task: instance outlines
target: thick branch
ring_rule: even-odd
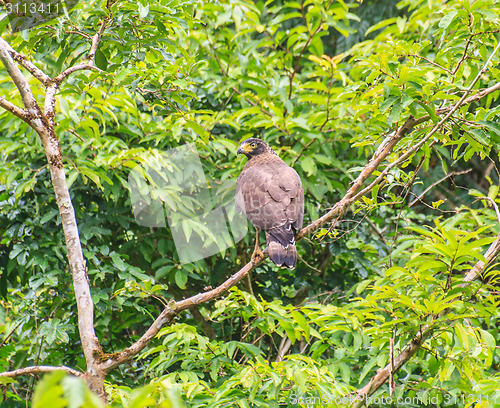
[[[44,112],[51,126],[54,126],[54,120],[55,96],[60,85],[56,82],[53,82],[47,87],[44,108]]]
[[[9,75],[12,79],[19,91],[24,105],[30,114],[35,116],[39,116],[40,110],[29,85],[26,79],[14,61],[9,51],[10,45],[0,37],[0,59],[4,65]]]
[[[156,335],[162,327],[171,322],[174,317],[181,312],[195,305],[200,304],[215,299],[219,297],[242,279],[264,259],[264,258],[257,264],[248,263],[218,287],[210,291],[198,294],[192,297],[176,302],[171,302],[168,307],[163,310],[155,321],[139,340],[121,352],[109,355],[107,360],[103,361],[102,368],[107,371],[110,370],[127,361],[144,349],[147,345]],[[267,250],[263,252],[267,254]]]
[[[370,161],[363,169],[353,183],[351,187],[343,198],[326,214],[303,229],[298,233],[297,240],[301,239],[321,227],[328,222],[341,215],[345,209],[355,201],[358,197],[357,193],[365,182],[392,151],[396,145],[413,127],[417,121],[411,115],[399,129],[383,141]]]
[[[68,367],[64,366],[57,367],[51,366],[29,366],[31,367],[26,367],[19,369],[11,371],[0,373],[0,377],[15,377],[28,374],[36,374],[52,372],[57,371],[63,371],[71,375],[78,377],[82,377],[84,374],[78,371]]]
[[[6,42],[2,38],[0,40],[4,44],[2,44],[7,50],[9,52],[13,59],[30,72],[32,76],[39,80],[43,85],[48,85],[51,80],[51,78],[40,69],[36,66],[24,56],[20,54],[16,51]]]
[[[28,123],[29,123],[29,117],[28,113],[24,110],[13,104],[5,99],[1,97],[0,98],[0,106],[2,107],[22,120]]]

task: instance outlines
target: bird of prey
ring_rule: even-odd
[[[243,154],[249,159],[237,180],[235,204],[237,210],[240,214],[244,213],[256,229],[256,238],[255,247],[252,257],[252,263],[256,263],[263,255],[259,245],[259,231],[264,230],[266,234],[268,253],[271,260],[278,266],[286,266],[292,269],[296,266],[297,252],[295,244],[295,233],[302,228],[304,209],[304,197],[302,184],[299,176],[296,171],[285,163],[269,145],[257,138],[251,138],[241,142],[236,154]]]

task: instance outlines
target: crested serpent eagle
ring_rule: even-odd
[[[304,197],[302,185],[300,178],[296,171],[285,163],[269,145],[257,138],[251,138],[241,142],[236,154],[243,154],[249,159],[237,180],[235,205],[239,214],[244,213],[256,229],[256,238],[255,249],[252,255],[252,262],[256,263],[258,257],[262,258],[262,254],[259,244],[259,231],[264,230],[266,234],[268,252],[271,260],[278,266],[285,266],[294,269],[297,259],[297,253],[294,234],[302,228],[304,209]]]

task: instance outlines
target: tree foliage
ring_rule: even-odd
[[[312,223],[347,195],[353,182],[407,122],[412,123],[378,169],[372,169],[360,195],[344,213],[298,243],[299,262],[295,271],[283,270],[265,261],[220,300],[192,306],[163,329],[139,356],[108,373],[106,388],[112,406],[177,406],[180,395],[188,407],[306,405],[323,401],[343,407],[386,366],[394,367],[386,385],[369,391],[373,406],[397,406],[396,398],[405,398],[408,406],[434,405],[443,407],[494,406],[499,395],[498,272],[487,249],[496,246],[499,229],[498,121],[500,80],[498,42],[500,6],[497,0],[456,1],[416,0],[354,2],[309,0],[296,2],[231,0],[216,2],[99,0],[79,3],[68,14],[24,32],[10,33],[6,13],[1,14],[2,38],[52,78],[84,60],[100,27],[103,33],[94,57],[97,69],[76,71],[63,81],[56,96],[54,121],[87,268],[95,314],[95,330],[104,351],[112,356],[138,339],[167,305],[217,286],[249,261],[253,234],[230,246],[227,237],[210,237],[200,220],[183,221],[184,207],[204,207],[195,197],[188,206],[177,188],[163,189],[160,198],[173,223],[165,227],[145,227],[134,219],[128,181],[131,168],[153,164],[165,172],[164,152],[191,143],[195,146],[212,193],[239,174],[244,164],[236,156],[237,142],[253,135],[266,140],[301,176],[306,196],[306,223]],[[86,361],[80,346],[77,311],[60,216],[42,143],[34,130],[6,109],[0,113],[0,372],[38,365],[65,366],[85,371]],[[5,404],[31,399],[34,408],[45,398],[63,400],[78,394],[81,406],[101,406],[80,380],[53,373],[34,384],[28,377],[0,378]],[[197,262],[181,263],[172,232],[177,223],[185,233],[221,244],[220,252]],[[21,95],[5,69],[0,71],[0,98],[22,107]],[[47,89],[24,69],[35,98],[42,99]],[[411,344],[418,344],[408,359],[404,353]],[[479,278],[471,282],[464,278],[473,270]]]

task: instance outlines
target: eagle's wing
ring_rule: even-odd
[[[245,169],[238,178],[236,192],[236,206],[239,212],[245,214],[254,226],[262,230],[272,230],[282,226],[284,231],[279,235],[283,235],[283,245],[290,241],[290,236],[293,243],[293,233],[289,227],[293,226],[295,230],[299,230],[302,226],[303,221],[304,201],[302,185],[297,172],[283,162],[273,162],[265,163]]]

